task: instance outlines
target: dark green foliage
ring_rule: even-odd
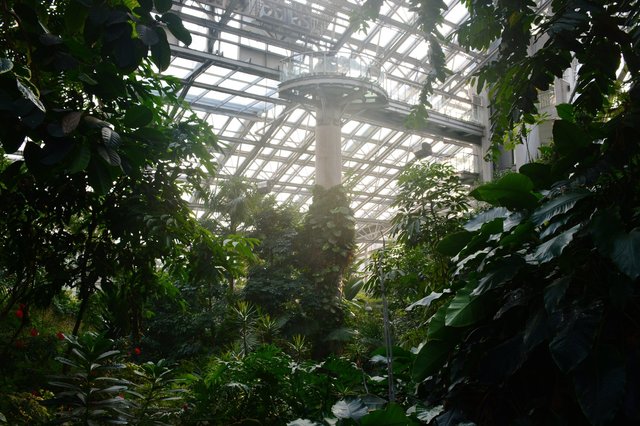
[[[327,190],[319,186],[315,186],[313,201],[306,216],[296,244],[298,256],[297,263],[308,284],[300,299],[300,304],[306,316],[304,325],[309,328],[308,334],[312,336],[318,353],[326,352],[327,344],[323,340],[329,332],[340,327],[343,321],[343,312],[340,304],[342,279],[353,259],[355,248],[355,221],[345,191],[340,185]]]
[[[547,423],[557,416],[570,423],[611,424],[633,423],[639,420],[637,412],[628,408],[640,403],[634,389],[626,385],[638,369],[638,348],[633,336],[637,335],[640,297],[634,243],[638,223],[637,209],[640,193],[637,183],[640,176],[640,152],[630,137],[636,130],[637,122],[627,118],[637,113],[632,105],[628,112],[603,123],[595,122],[579,128],[586,139],[604,138],[604,143],[577,151],[560,149],[553,174],[566,179],[546,188],[546,197],[534,191],[534,186],[523,173],[508,181],[504,178],[476,189],[473,194],[497,206],[509,206],[513,211],[483,213],[483,223],[476,218],[467,225],[469,236],[457,248],[457,272],[453,286],[454,294],[429,322],[427,342],[418,355],[414,368],[414,378],[422,381],[424,396],[435,404],[445,403],[449,414],[459,409],[470,420],[480,423],[509,423],[531,416],[538,422]],[[631,156],[626,158],[617,156],[621,149]],[[533,206],[526,199],[539,199]],[[514,192],[514,182],[522,182]],[[564,128],[562,120],[554,125]]]
[[[71,336],[65,336],[69,346],[69,355],[65,357],[58,357],[57,360],[65,366],[66,374],[53,377],[50,383],[53,388],[60,389],[56,394],[54,399],[47,401],[48,405],[64,407],[58,414],[59,423],[78,425],[127,424],[126,420],[129,403],[124,397],[124,393],[128,386],[129,382],[120,378],[116,371],[124,369],[124,364],[118,363],[119,350],[113,350],[113,342],[90,332],[78,338]]]

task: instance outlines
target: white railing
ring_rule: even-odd
[[[364,80],[376,84],[385,89],[385,74],[380,64],[370,57],[362,54],[353,54],[349,55],[341,53],[328,51],[330,52],[311,52],[296,54],[282,61],[281,74],[281,82],[304,77],[319,76],[340,76]]]

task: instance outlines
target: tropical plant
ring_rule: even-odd
[[[455,257],[457,269],[448,294],[443,292],[432,296],[443,304],[429,321],[426,343],[417,356],[413,373],[430,408],[443,410],[434,420],[437,425],[471,421],[481,424],[631,424],[639,422],[637,383],[638,346],[632,336],[638,335],[640,267],[637,260],[640,154],[636,140],[640,102],[640,52],[636,41],[640,30],[639,2],[579,2],[556,0],[541,14],[534,2],[465,2],[472,18],[458,30],[458,40],[467,47],[483,49],[498,39],[499,55],[478,72],[479,89],[487,84],[493,109],[493,137],[496,149],[504,134],[517,120],[531,120],[538,90],[543,90],[574,61],[579,62],[576,90],[572,103],[557,106],[559,119],[553,125],[553,154],[548,165],[532,163],[472,191],[473,197],[494,206],[466,223],[464,231],[449,235],[438,245],[441,252]],[[533,55],[528,47],[532,38],[547,40]],[[625,95],[619,97],[618,68],[627,69],[621,74]],[[419,1],[424,20],[430,1]]]
[[[64,335],[69,347],[68,356],[55,358],[63,365],[66,373],[51,378],[50,385],[61,390],[55,394],[53,399],[47,400],[45,404],[61,408],[55,412],[59,423],[78,425],[120,424],[127,424],[128,411],[131,405],[123,396],[131,383],[121,377],[125,365],[119,362],[120,351],[113,349],[113,341],[95,333],[86,333],[78,337]]]
[[[126,393],[131,405],[128,421],[132,424],[143,426],[151,425],[158,426],[172,424],[171,420],[176,418],[183,408],[183,402],[186,390],[176,386],[178,380],[174,378],[175,372],[166,360],[162,359],[156,363],[149,361],[140,365],[132,365],[133,371],[136,376],[132,389],[128,389]]]
[[[201,257],[208,257],[208,265],[219,273],[236,268],[235,245],[222,243],[197,223],[183,197],[184,192],[201,189],[200,181],[215,171],[211,149],[218,147],[210,126],[189,111],[178,119],[171,113],[183,106],[178,95],[179,81],[154,72],[168,68],[170,55],[166,29],[186,45],[192,40],[177,14],[170,11],[171,3],[165,1],[115,2],[32,2],[8,1],[0,9],[0,139],[3,155],[0,177],[1,232],[0,267],[2,274],[0,297],[0,317],[5,318],[19,302],[34,307],[48,306],[55,295],[71,287],[80,299],[72,334],[77,334],[96,291],[119,287],[111,295],[127,308],[114,329],[138,339],[143,329],[144,302],[162,290],[158,274],[159,263],[166,269],[179,269]],[[17,160],[6,161],[8,153],[17,155]],[[207,251],[207,256],[193,253]]]

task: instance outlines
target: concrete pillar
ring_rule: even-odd
[[[341,184],[341,169],[342,165],[341,150],[341,138],[340,107],[330,105],[326,105],[319,110],[317,114],[315,138],[315,151],[316,155],[315,166],[316,171],[315,176],[315,183],[327,189]]]

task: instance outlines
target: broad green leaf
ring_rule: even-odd
[[[473,233],[466,231],[460,231],[446,236],[437,244],[436,249],[441,253],[448,256],[455,256],[470,242],[474,235]]]
[[[360,424],[363,426],[411,426],[416,424],[411,418],[406,415],[403,408],[399,405],[395,403],[389,403],[385,409],[373,411],[360,419]]]
[[[589,137],[582,128],[575,124],[565,120],[557,120],[553,126],[553,134],[554,144],[558,152],[562,155],[566,156],[578,151],[590,145],[591,141]]]
[[[368,413],[368,408],[361,399],[357,398],[349,400],[341,400],[337,402],[332,406],[331,410],[334,415],[338,418],[343,419],[352,419],[357,420],[364,416]]]
[[[635,228],[629,234],[623,233],[617,236],[616,237],[613,242],[613,252],[609,255],[613,261],[623,273],[633,280],[637,279],[640,275],[640,228]]]
[[[179,41],[183,42],[187,46],[191,44],[192,40],[191,36],[189,32],[184,26],[179,16],[172,12],[167,12],[162,15],[160,19],[161,21],[166,23],[168,28],[171,32]]]
[[[556,105],[556,110],[558,114],[559,117],[563,120],[571,122],[575,122],[575,118],[573,109],[573,105],[565,103],[563,104]]]
[[[153,121],[153,112],[148,108],[143,105],[137,105],[128,109],[125,115],[124,120],[124,124],[129,127],[134,128],[138,128],[143,127],[147,125]]]
[[[510,214],[509,210],[503,207],[496,207],[480,213],[475,216],[464,225],[464,229],[470,232],[476,231],[480,229],[482,225],[493,220],[497,218],[506,218]]]
[[[82,117],[83,113],[82,111],[74,111],[66,114],[63,118],[61,124],[62,130],[65,135],[67,135],[74,131],[77,127]]]
[[[552,260],[561,255],[564,250],[571,242],[575,233],[581,228],[581,223],[575,226],[551,239],[540,245],[536,248],[535,252],[527,256],[527,262],[533,264],[542,264]]]
[[[529,163],[520,167],[519,173],[523,174],[530,178],[534,185],[534,189],[545,189],[551,186],[553,180],[551,170],[551,166],[546,164],[538,163]]]
[[[36,89],[33,85],[31,88],[24,84],[23,84],[18,80],[16,80],[17,87],[24,98],[28,100],[32,103],[39,109],[43,112],[46,112],[45,106],[43,105],[38,96],[32,90],[32,88]]]
[[[89,184],[94,190],[98,194],[103,195],[107,193],[110,189],[112,185],[113,181],[109,172],[104,165],[100,164],[100,162],[95,160],[91,159],[89,166],[89,172],[88,174]]]
[[[574,370],[589,354],[601,321],[601,309],[597,306],[586,308],[578,306],[573,306],[572,311],[568,314],[568,318],[559,326],[561,327],[551,341],[549,347],[552,356],[556,364],[565,373]]]
[[[0,58],[0,74],[2,74],[11,71],[13,68],[13,62],[7,58]]]
[[[146,46],[152,46],[158,43],[160,40],[155,30],[151,27],[141,24],[136,24],[136,31],[138,36]]]
[[[485,315],[487,311],[486,301],[480,296],[471,295],[472,290],[476,287],[473,282],[458,291],[448,306],[445,317],[445,325],[449,327],[463,327],[471,325],[482,319]]]
[[[515,277],[525,264],[524,260],[520,257],[516,255],[512,255],[500,260],[497,264],[491,265],[491,268],[485,267],[482,272],[483,276],[480,279],[476,288],[472,291],[471,295],[474,296],[480,295],[504,284],[511,280]]]
[[[593,354],[587,359],[583,365],[576,369],[574,376],[574,385],[578,401],[589,423],[595,426],[611,424],[622,405],[625,399],[626,374],[624,358],[616,347],[609,345],[603,345],[595,350]]]
[[[157,27],[159,28],[154,28],[159,40],[156,44],[152,45],[151,48],[152,59],[160,71],[163,71],[167,69],[170,63],[171,59],[171,52],[170,48],[165,31],[161,28]]]
[[[532,213],[531,220],[535,225],[540,225],[558,215],[564,214],[571,209],[578,201],[591,195],[590,191],[580,189],[572,192],[565,193],[558,197],[546,202]]]
[[[455,342],[449,341],[430,340],[420,350],[417,355],[413,366],[412,375],[414,381],[419,382],[438,371],[445,363],[455,344]]]
[[[498,180],[478,187],[469,194],[478,200],[483,201],[493,205],[505,207],[511,209],[532,209],[537,203],[537,197],[531,192],[534,186],[532,181],[527,176],[517,173],[509,173]]]
[[[118,133],[113,130],[109,127],[105,126],[106,127],[102,127],[101,132],[102,140],[105,146],[109,148],[116,148],[121,144],[121,139]]]
[[[441,297],[451,293],[448,291],[441,292],[432,292],[427,296],[415,302],[408,306],[405,310],[410,311],[417,306],[429,307],[432,302],[441,298]]]

